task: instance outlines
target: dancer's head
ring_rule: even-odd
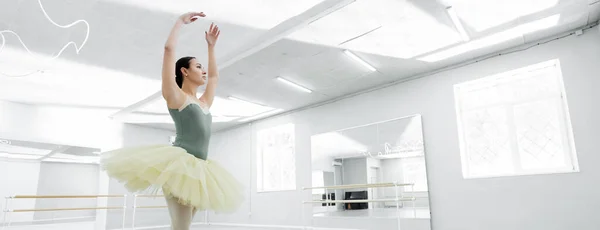
[[[187,84],[191,84],[197,86],[205,84],[206,80],[206,72],[201,64],[197,62],[196,57],[183,57],[179,59],[176,63],[175,70],[176,78],[176,82],[179,87],[182,88],[184,81]]]

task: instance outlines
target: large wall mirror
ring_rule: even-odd
[[[313,217],[353,217],[364,216],[378,218],[419,219],[430,222],[429,199],[421,116],[414,115],[392,120],[315,135],[311,137],[312,177],[312,183]]]

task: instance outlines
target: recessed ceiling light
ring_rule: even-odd
[[[459,18],[456,12],[452,6],[451,6],[446,9],[457,30],[461,36],[461,37],[463,40],[464,41],[469,41],[470,39]]]
[[[372,66],[348,50],[344,50],[344,53],[352,59],[357,62],[361,65],[365,67],[371,71],[376,71],[376,69]]]
[[[287,85],[302,91],[305,92],[309,93],[313,92],[311,90],[297,84],[283,78],[279,77],[277,77],[277,80],[286,84]]]

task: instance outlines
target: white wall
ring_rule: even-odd
[[[481,62],[379,90],[319,107],[261,121],[252,125],[215,134],[213,138],[214,142],[227,142],[235,144],[213,148],[211,154],[230,159],[236,166],[243,162],[244,166],[233,168],[233,172],[249,184],[252,202],[246,203],[240,213],[250,209],[253,216],[223,216],[220,220],[236,222],[252,222],[270,224],[301,224],[301,199],[310,199],[310,192],[300,190],[259,194],[255,192],[255,154],[254,137],[257,130],[291,122],[296,124],[298,188],[310,185],[311,172],[310,163],[310,136],[347,127],[415,114],[422,114],[423,121],[428,175],[432,213],[432,227],[436,230],[557,230],[572,229],[585,230],[600,229],[600,223],[597,219],[600,189],[594,182],[600,177],[600,167],[595,167],[600,160],[596,143],[600,138],[600,106],[592,101],[600,97],[600,76],[600,37],[598,30],[588,30],[583,36],[566,38],[523,51],[486,60]],[[556,58],[560,59],[564,78],[581,169],[580,173],[512,177],[466,180],[462,178],[453,94],[454,84],[511,70]],[[370,111],[359,116],[346,116],[357,111]],[[253,176],[250,181],[247,176],[251,167]],[[249,140],[239,141],[244,134]],[[304,212],[310,216],[310,208]]]
[[[44,162],[40,166],[38,187],[36,195],[94,195],[99,194],[99,166],[95,164],[83,164]],[[36,209],[55,208],[81,208],[96,207],[96,198],[87,199],[36,199]],[[36,220],[43,219],[81,217],[93,217],[97,214],[95,210],[84,210],[80,211],[58,212],[36,212],[34,216]],[[87,220],[92,220],[95,218],[87,218]]]
[[[344,159],[342,165],[343,169],[343,173],[342,177],[345,184],[366,184],[368,181],[368,175],[367,158],[351,158],[349,159]],[[351,189],[347,191],[362,191],[367,190],[363,188],[353,190]]]
[[[36,162],[13,160],[0,160],[0,198],[2,198],[2,203],[3,211],[5,208],[5,197],[16,195],[27,195],[36,194],[38,187],[38,180],[40,172],[40,163]],[[21,199],[12,201],[9,208],[13,210],[16,209],[35,209],[35,200],[31,199],[26,199],[20,200]],[[33,218],[34,214],[28,212],[26,213],[11,213],[9,217],[12,222],[31,221]]]

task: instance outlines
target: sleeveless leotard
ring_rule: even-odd
[[[208,110],[193,99],[187,96],[184,104],[178,109],[169,109],[169,112],[175,124],[176,132],[176,137],[173,146],[181,147],[191,154],[200,159],[207,160],[208,149],[211,133],[212,116]]]

